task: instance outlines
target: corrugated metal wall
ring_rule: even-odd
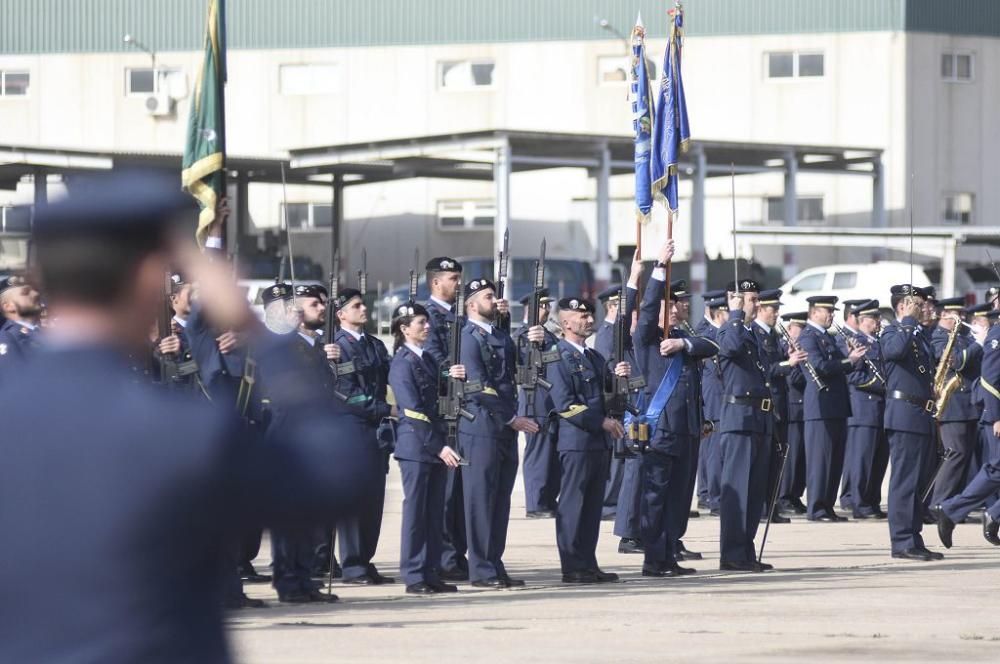
[[[626,33],[640,10],[653,37],[665,35],[665,11],[673,4],[662,0],[228,0],[229,43],[232,48],[295,48],[349,46],[607,39],[611,34],[599,27],[595,18],[604,18],[621,31]],[[1000,36],[1000,0],[688,0],[685,4],[689,35],[707,35],[832,32],[912,30]],[[199,49],[207,0],[1,0],[0,5],[0,53],[97,52],[125,50],[121,37],[129,32],[157,51]]]

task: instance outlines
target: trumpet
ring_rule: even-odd
[[[827,386],[820,377],[812,364],[806,359],[804,363],[807,374],[815,384],[817,389],[822,392],[827,390]],[[776,328],[791,350],[797,352],[801,349],[792,338],[788,332],[780,322],[777,322]]]
[[[836,331],[844,340],[850,350],[866,347],[861,345],[859,341],[849,334],[840,326],[835,321],[833,325]],[[871,372],[874,378],[884,385],[886,381],[873,361],[869,359],[866,354],[863,358],[866,365]]]

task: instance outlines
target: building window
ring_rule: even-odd
[[[797,223],[803,225],[821,225],[825,220],[823,196],[814,196],[812,197],[799,197],[797,201]],[[784,224],[784,197],[767,197],[766,202],[766,222],[770,224]]]
[[[0,96],[5,97],[27,96],[30,85],[30,75],[28,71],[0,70]]]
[[[308,64],[296,64],[280,65],[279,70],[279,83],[280,93],[284,95],[311,95],[332,94],[337,92],[337,65],[330,63],[312,63]]]
[[[823,77],[825,73],[825,57],[823,53],[809,52],[784,51],[780,52],[766,52],[767,77],[773,79],[812,78]]]
[[[630,58],[622,56],[598,56],[598,84],[602,86],[623,86],[630,83],[629,78]],[[655,64],[648,56],[646,64],[648,77],[654,89],[658,84]]]
[[[303,229],[330,228],[332,224],[332,205],[328,203],[289,203],[285,206],[287,210],[287,221],[289,229]]]
[[[477,200],[449,200],[438,202],[438,228],[442,230],[493,230],[496,214],[496,208],[493,201]]]
[[[25,233],[30,232],[31,213],[29,208],[26,206],[13,207],[13,206],[0,207],[0,231],[7,233]]]
[[[490,88],[494,86],[495,63],[491,60],[460,60],[438,62],[438,81],[440,89],[453,90],[462,90],[482,88]]]
[[[126,95],[145,96],[162,93],[167,94],[175,99],[181,99],[187,95],[186,86],[186,77],[182,70],[176,69],[157,68],[154,72],[153,68],[126,68]]]
[[[968,82],[973,80],[974,76],[974,58],[972,53],[964,53],[950,52],[942,54],[941,63],[941,73],[943,81],[952,82]]]
[[[943,219],[944,223],[949,224],[967,225],[972,224],[974,197],[971,193],[955,193],[944,196],[944,210]]]

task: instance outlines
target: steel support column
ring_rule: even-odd
[[[797,158],[793,150],[785,154],[783,206],[784,214],[784,225],[789,226],[797,226],[798,203],[796,180],[798,169]],[[783,259],[782,278],[786,281],[798,273],[797,258],[797,252],[795,246],[785,245],[783,253]]]
[[[693,159],[694,163],[693,188],[691,201],[690,252],[690,285],[689,292],[700,294],[704,292],[707,281],[707,268],[705,252],[705,181],[708,170],[707,157],[702,149],[695,148]],[[691,314],[691,319],[695,321],[701,318],[703,310],[703,298],[692,299]]]
[[[610,245],[610,196],[611,154],[610,149],[606,143],[600,151],[599,166],[596,174],[596,218],[597,222],[596,233],[596,243],[595,278],[598,290],[604,288],[611,278]]]

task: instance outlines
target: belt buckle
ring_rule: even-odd
[[[765,398],[761,400],[761,408],[762,412],[770,412],[772,406],[772,402],[770,398]]]
[[[926,412],[934,414],[936,405],[934,400],[930,398],[926,403],[924,407]]]

